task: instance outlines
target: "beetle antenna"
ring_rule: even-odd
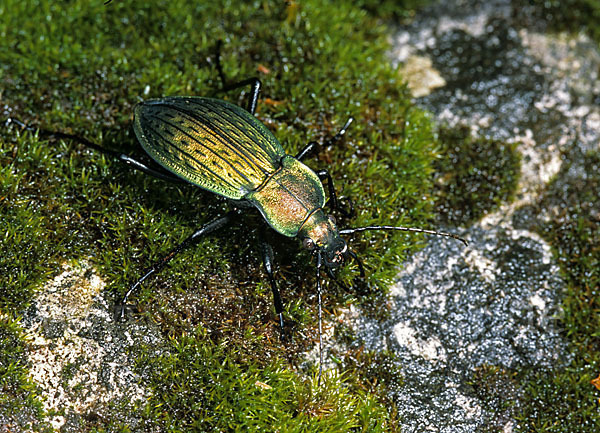
[[[364,231],[371,230],[389,230],[406,231],[413,232],[422,233],[440,236],[448,237],[456,239],[460,241],[466,246],[468,246],[468,242],[463,238],[455,234],[451,233],[429,230],[417,228],[396,226],[368,226],[364,227],[343,229],[338,232],[341,234],[351,234]]]
[[[322,352],[323,345],[322,342],[322,302],[321,289],[320,274],[320,270],[322,263],[322,259],[320,251],[317,251],[316,277],[317,281],[318,310],[319,334],[319,363],[318,384],[319,387],[320,385],[322,374],[323,357]]]
[[[363,278],[365,277],[365,272],[364,267],[362,262],[356,254],[357,253],[355,253],[349,249],[348,252],[348,253],[356,262],[359,268],[360,273],[360,277]]]

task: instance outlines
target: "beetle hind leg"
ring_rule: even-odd
[[[122,320],[125,316],[125,311],[127,307],[127,302],[129,297],[146,279],[160,270],[172,259],[178,254],[186,248],[198,242],[200,238],[209,234],[223,227],[229,223],[235,215],[235,211],[232,211],[223,216],[216,219],[206,224],[195,232],[174,248],[165,256],[148,268],[142,277],[132,284],[124,296],[120,308],[120,317]]]
[[[185,183],[186,181],[162,169],[155,169],[137,159],[125,154],[108,149],[91,141],[78,135],[44,129],[28,125],[14,118],[8,118],[5,123],[9,125],[12,123],[24,130],[35,132],[42,136],[54,139],[63,140],[70,140],[100,152],[128,166],[157,178],[168,181],[178,183]]]

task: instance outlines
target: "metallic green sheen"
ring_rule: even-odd
[[[291,237],[295,237],[309,217],[317,210],[322,208],[325,203],[325,193],[321,182],[317,175],[308,167],[288,154],[282,160],[280,168],[267,179],[265,183],[254,191],[248,194],[245,198],[256,206],[270,225],[281,234]]]
[[[142,146],[151,157],[170,172],[199,187],[234,200],[240,200],[259,186],[280,167],[280,161],[285,155],[285,151],[274,136],[263,124],[247,111],[233,104],[218,99],[195,97],[170,97],[162,99],[149,100],[137,105],[134,110],[134,131]]]
[[[314,226],[311,216],[325,205],[325,194],[321,181],[311,169],[293,157],[288,155],[270,131],[249,112],[233,104],[217,99],[197,97],[170,97],[162,99],[149,100],[137,105],[134,110],[134,131],[143,147],[152,158],[170,172],[197,186],[230,199],[250,202],[258,209],[273,229],[286,236],[295,237],[307,221],[311,217],[310,227]]]

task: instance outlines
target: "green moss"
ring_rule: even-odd
[[[373,397],[352,387],[347,378],[325,375],[320,386],[313,380],[303,379],[288,369],[282,361],[276,361],[265,367],[248,360],[243,350],[229,347],[228,341],[217,345],[206,344],[207,332],[200,327],[186,336],[178,339],[169,351],[158,356],[147,356],[139,360],[141,364],[149,373],[149,381],[154,393],[147,406],[147,414],[161,431],[179,432],[190,431],[260,431],[268,426],[281,432],[333,431],[338,432],[358,431],[371,432],[384,432],[389,428],[387,411]]]
[[[517,372],[491,365],[481,365],[473,370],[473,379],[469,384],[472,388],[473,393],[477,396],[478,400],[486,410],[490,413],[494,414],[493,419],[488,420],[485,427],[481,428],[482,432],[490,433],[503,431],[508,423],[515,419],[520,409],[520,384],[521,378]]]
[[[372,15],[386,20],[401,21],[408,20],[414,17],[416,10],[422,8],[432,2],[421,0],[358,0],[353,3],[358,7],[362,8],[367,11]]]
[[[600,374],[600,220],[600,196],[600,154],[592,153],[584,156],[582,165],[572,172],[569,164],[565,164],[546,193],[541,206],[546,209],[557,209],[541,234],[551,245],[559,262],[567,287],[563,304],[562,324],[569,339],[573,358],[567,367],[548,372],[531,372],[525,391],[525,402],[520,418],[524,431],[549,432],[596,432],[600,426],[599,392],[590,382]],[[573,172],[585,173],[583,177],[571,178]]]
[[[597,41],[600,41],[600,1],[596,0],[550,0],[534,0],[533,2],[537,7],[537,12],[545,18],[552,26],[558,30],[567,31],[574,33],[584,30]]]
[[[6,316],[0,315],[0,421],[3,427],[9,429],[6,431],[33,431],[40,432],[51,431],[46,423],[40,421],[42,412],[42,408],[37,396],[37,391],[35,385],[27,375],[27,369],[26,350],[23,336],[17,321],[12,320]]]
[[[465,127],[450,128],[444,127],[439,130],[440,153],[444,157],[437,160],[435,165],[438,178],[436,184],[437,194],[440,198],[436,203],[436,213],[443,224],[466,225],[493,211],[501,204],[511,200],[516,190],[520,168],[520,159],[516,150],[516,144],[508,144],[493,140],[472,138],[469,129]]]
[[[337,131],[350,115],[356,119],[345,140],[323,150],[307,164],[316,169],[329,168],[341,195],[353,198],[357,216],[352,220],[341,219],[341,226],[384,223],[423,226],[431,219],[431,166],[434,155],[432,127],[426,115],[411,105],[407,89],[385,58],[387,30],[348,1],[325,6],[315,0],[300,3],[259,2],[114,1],[105,7],[102,2],[74,1],[70,2],[5,0],[0,6],[0,82],[3,111],[32,125],[79,134],[106,147],[133,155],[143,155],[129,128],[132,106],[142,99],[167,95],[216,95],[243,104],[244,92],[220,93],[214,54],[218,39],[223,41],[222,64],[230,83],[257,74],[264,84],[257,114],[292,155],[312,139],[320,142]],[[188,370],[177,391],[191,396],[208,381],[211,371],[223,361],[227,367],[218,371],[224,388],[198,400],[166,395],[163,406],[153,400],[144,410],[156,422],[175,419],[183,429],[211,412],[225,420],[218,398],[244,396],[229,406],[248,405],[261,398],[253,379],[272,380],[274,390],[257,419],[271,427],[274,414],[287,413],[288,420],[302,420],[298,425],[361,430],[369,411],[382,412],[381,403],[333,376],[319,392],[294,375],[299,353],[309,347],[316,332],[314,265],[296,242],[273,235],[280,283],[294,340],[287,347],[279,343],[270,292],[253,240],[262,218],[251,212],[243,222],[202,241],[145,283],[132,301],[170,337],[167,354],[148,365],[153,388],[169,387],[169,371]],[[60,263],[89,260],[108,284],[105,295],[115,303],[147,266],[164,255],[193,231],[228,208],[223,200],[192,187],[167,184],[131,170],[76,143],[45,138],[4,127],[0,129],[0,196],[3,239],[0,260],[0,311],[14,319],[27,310],[34,292],[48,279],[60,273]],[[369,267],[368,290],[383,291],[405,255],[419,245],[413,236],[380,233],[357,235],[349,242]],[[329,284],[324,308],[329,311],[355,297]],[[341,279],[350,285],[358,270],[353,263],[342,272]],[[200,324],[211,332],[205,337],[187,337]],[[303,410],[293,398],[312,402],[319,395],[315,408]],[[97,431],[118,427],[94,420]],[[36,396],[23,385],[15,394]],[[186,354],[179,362],[172,358],[179,350]],[[201,355],[206,357],[206,369],[200,369]],[[331,413],[321,416],[324,405]],[[242,349],[246,357],[233,356]],[[249,371],[241,374],[247,360]]]

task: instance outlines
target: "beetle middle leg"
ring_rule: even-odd
[[[200,238],[209,234],[223,227],[229,223],[236,214],[236,211],[232,211],[206,224],[196,231],[157,262],[147,269],[144,275],[135,282],[124,295],[121,307],[121,318],[123,318],[125,314],[125,309],[129,296],[149,277],[163,268],[169,261],[186,248],[198,242]]]
[[[283,305],[279,291],[274,277],[273,264],[273,251],[271,245],[265,240],[264,233],[260,232],[259,235],[259,246],[265,269],[269,278],[274,301],[275,311],[279,318],[280,332],[281,340],[286,341],[286,336],[284,328],[283,313]]]
[[[260,90],[262,85],[259,79],[256,77],[249,78],[232,84],[227,84],[220,59],[221,57],[221,52],[222,40],[218,40],[216,48],[216,66],[222,85],[221,91],[225,92],[250,85],[251,89],[250,98],[248,102],[247,111],[254,115],[256,110],[258,98],[260,93]]]

